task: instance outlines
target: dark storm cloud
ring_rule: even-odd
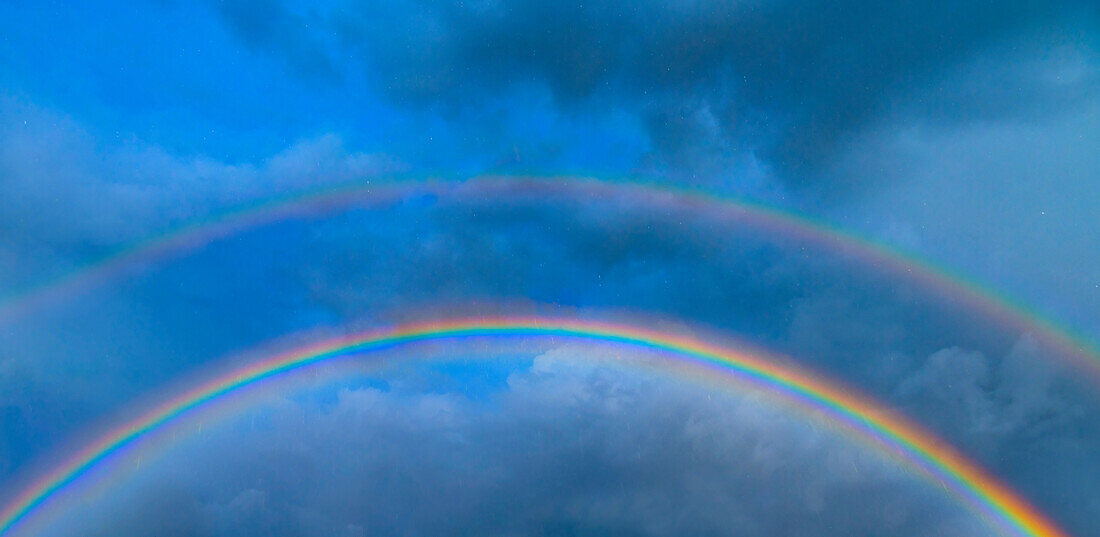
[[[329,58],[323,42],[314,34],[309,33],[309,21],[294,13],[289,12],[283,4],[274,2],[266,3],[261,10],[252,2],[247,0],[220,0],[215,3],[216,8],[232,27],[249,45],[258,49],[272,50],[284,58],[291,68],[308,77],[312,76],[335,77],[339,75]]]
[[[841,167],[852,176],[875,174],[894,178],[894,183],[837,212],[849,223],[874,229],[888,242],[939,260],[961,273],[974,276],[989,287],[998,289],[1096,339],[1100,334],[1100,286],[1100,211],[1100,151],[1100,97],[1073,111],[1025,121],[990,121],[949,128],[919,128],[880,133],[849,156]]]
[[[536,83],[548,86],[562,111],[594,114],[607,108],[624,109],[641,118],[659,155],[680,171],[707,168],[716,158],[727,165],[740,159],[760,158],[789,185],[812,186],[821,181],[844,191],[863,178],[831,173],[833,165],[866,130],[887,122],[964,122],[1069,109],[1096,84],[1095,72],[1080,80],[1048,75],[1059,54],[1080,54],[1087,70],[1095,71],[1100,20],[1095,4],[1088,2],[847,2],[580,2],[369,2],[316,13],[313,23],[331,25],[344,45],[367,67],[369,79],[396,103],[456,109],[479,107]],[[278,3],[265,1],[232,12],[233,25],[254,27],[283,10]]]

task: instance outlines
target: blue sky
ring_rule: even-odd
[[[1100,12],[1089,2],[691,2],[347,2],[256,1],[65,4],[4,2],[0,11],[0,297],[40,284],[134,242],[265,199],[366,181],[467,178],[485,174],[623,178],[704,189],[808,215],[909,252],[972,278],[1094,341],[1100,340],[1100,30]],[[945,297],[832,252],[768,233],[651,207],[587,200],[498,200],[412,202],[263,226],[146,267],[0,326],[0,483],[14,483],[132,405],[241,351],[303,331],[329,333],[453,313],[534,313],[659,319],[679,329],[702,327],[772,348],[860,388],[944,435],[1080,536],[1100,530],[1100,431],[1096,387],[1065,368],[1056,352]],[[119,527],[91,512],[83,529],[119,536],[165,527],[167,514],[186,507],[190,521],[169,535],[433,533],[445,519],[462,519],[452,533],[817,535],[884,534],[899,535],[970,534],[974,524],[908,477],[870,471],[865,481],[837,475],[819,450],[862,454],[835,438],[794,453],[777,447],[810,438],[805,425],[784,424],[765,403],[749,398],[750,412],[730,414],[677,383],[602,372],[578,373],[569,360],[532,357],[502,371],[465,366],[431,372],[380,373],[372,382],[345,381],[333,409],[298,393],[264,403],[287,414],[260,432],[229,428],[163,458],[157,471],[102,501],[117,508],[139,491],[164,501],[137,510]],[[342,461],[365,476],[388,466],[452,491],[453,437],[431,440],[442,418],[422,412],[442,400],[456,409],[445,426],[471,438],[460,451],[494,453],[495,483],[470,487],[472,505],[451,504],[453,495],[406,491],[394,497],[431,504],[424,527],[392,523],[415,507],[396,500],[382,513],[290,495],[295,483],[325,481],[316,460]],[[386,446],[372,465],[355,463],[362,436],[293,449],[293,472],[270,450],[243,474],[222,475],[226,444],[256,445],[356,429],[343,420],[375,422]],[[601,424],[567,453],[535,449],[527,459],[503,455],[549,428],[557,401],[545,389],[579,394],[571,420]],[[701,453],[717,454],[731,441],[717,429],[745,427],[731,453],[773,453],[785,461],[773,472],[739,473],[735,458],[684,457],[679,437],[696,414],[706,424],[690,444]],[[614,394],[619,386],[645,402],[627,423],[654,448],[615,468]],[[667,499],[672,491],[717,486],[701,476],[709,464],[736,487],[686,506]],[[499,487],[549,475],[561,478],[499,511]],[[885,490],[902,503],[863,518],[852,515]],[[207,465],[181,488],[168,485],[184,459]],[[401,442],[414,442],[440,465],[419,466],[402,457]],[[601,472],[623,489],[591,488],[582,477]],[[404,409],[412,416],[404,430],[378,416]],[[739,512],[737,527],[711,523],[721,512]],[[753,490],[773,490],[782,501],[754,503]],[[654,518],[700,522],[662,525],[636,514],[653,510]],[[652,467],[644,485],[625,477]],[[368,498],[381,491],[364,487],[347,497]],[[545,350],[582,359],[585,349]],[[683,413],[662,415],[662,397]],[[529,513],[527,501],[556,508]],[[351,485],[337,478],[329,494]]]

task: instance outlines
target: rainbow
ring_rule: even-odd
[[[309,218],[361,207],[374,207],[420,196],[437,196],[455,201],[517,199],[621,200],[633,205],[691,212],[685,214],[705,214],[728,221],[747,224],[782,236],[806,241],[902,278],[911,280],[1021,333],[1030,333],[1100,381],[1100,352],[1092,342],[997,293],[944,268],[919,259],[888,245],[859,237],[824,222],[763,205],[721,197],[710,192],[635,182],[610,182],[579,178],[559,178],[485,177],[461,182],[435,181],[345,185],[338,188],[272,200],[231,212],[127,247],[114,254],[51,281],[0,300],[0,326],[48,304],[57,302],[144,266],[254,228],[288,220]]]
[[[5,534],[59,491],[72,484],[101,461],[153,431],[243,387],[326,360],[422,342],[488,337],[547,337],[595,341],[657,351],[688,362],[717,368],[764,389],[805,411],[825,414],[857,438],[916,467],[924,476],[940,484],[987,521],[1014,535],[1038,537],[1067,537],[1058,526],[976,464],[935,436],[849,389],[762,354],[722,348],[692,338],[628,326],[585,321],[544,318],[505,318],[445,321],[405,326],[331,340],[280,353],[202,384],[171,399],[134,420],[112,430],[27,487],[0,511],[0,535]]]

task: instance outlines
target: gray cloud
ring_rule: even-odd
[[[928,356],[918,370],[898,384],[896,394],[897,403],[910,415],[920,415],[929,426],[984,461],[1010,483],[1043,481],[1047,486],[1030,491],[1030,495],[1044,510],[1064,513],[1063,521],[1083,535],[1095,531],[1095,511],[1100,501],[1092,492],[1085,493],[1070,483],[1100,475],[1100,466],[1084,454],[1093,451],[1100,435],[1084,402],[1092,397],[1081,393],[1061,376],[1052,373],[1051,356],[1038,347],[1033,339],[1025,336],[1004,355],[992,356],[957,348],[942,349]]]
[[[952,432],[951,436],[966,440],[974,447],[989,449],[1007,448],[1013,444],[1005,441],[1009,437],[1028,438],[1034,441],[1052,430],[1064,429],[1083,417],[1082,410],[1069,403],[1064,394],[1059,393],[1056,378],[1042,359],[1042,355],[1032,339],[1025,339],[1016,345],[1000,363],[993,363],[981,353],[954,348],[944,349],[932,354],[916,373],[899,385],[899,397],[913,405],[924,407],[919,413]]]
[[[953,504],[938,487],[914,477],[892,461],[858,447],[818,423],[787,414],[753,391],[717,392],[612,365],[614,349],[585,346],[567,346],[550,351],[508,376],[507,386],[485,399],[472,400],[456,392],[428,394],[402,388],[401,375],[421,375],[414,367],[390,378],[390,388],[338,388],[334,400],[318,407],[311,397],[280,398],[223,426],[211,426],[199,437],[154,463],[133,483],[117,490],[80,521],[58,524],[85,535],[181,534],[198,535],[302,535],[413,534],[500,535],[528,534],[619,535],[840,535],[992,535],[979,521]]]
[[[356,181],[401,169],[402,165],[384,156],[346,151],[339,136],[329,135],[302,141],[255,164],[230,164],[199,156],[183,158],[137,140],[119,142],[92,135],[67,116],[10,96],[0,96],[0,217],[0,251],[11,263],[0,262],[0,279],[9,289],[39,283],[60,267],[78,265],[105,255],[112,249],[233,208],[291,192]]]

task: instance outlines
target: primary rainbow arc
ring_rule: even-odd
[[[1057,525],[998,480],[943,441],[910,422],[846,388],[762,355],[722,348],[690,338],[634,327],[585,321],[544,318],[502,318],[447,321],[407,326],[328,341],[281,353],[191,389],[103,436],[24,490],[0,512],[0,536],[5,534],[46,502],[55,493],[68,486],[109,455],[192,410],[250,384],[329,359],[419,342],[482,337],[557,337],[599,341],[661,351],[687,361],[718,367],[810,412],[823,412],[865,443],[912,465],[927,477],[938,481],[971,509],[1017,535],[1035,537],[1069,537]]]

